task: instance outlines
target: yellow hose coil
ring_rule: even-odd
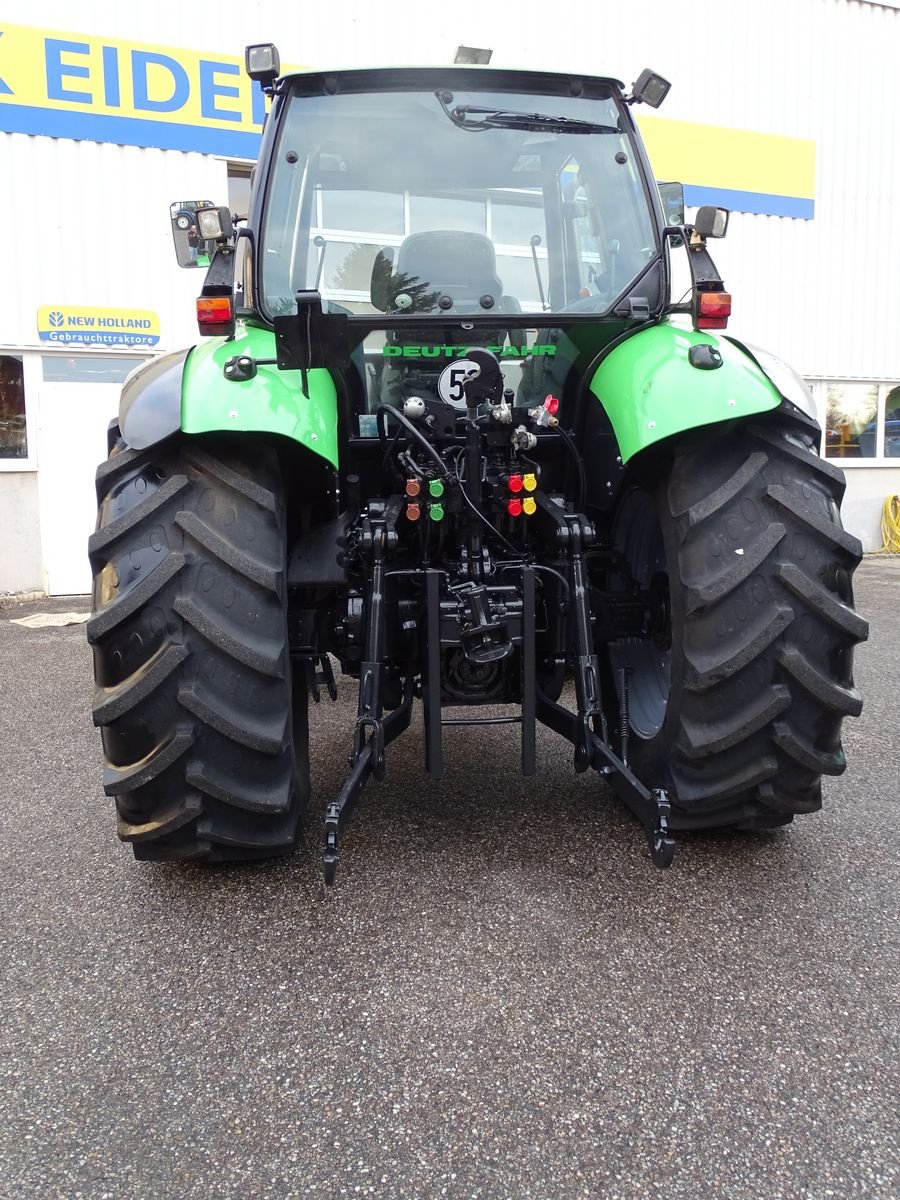
[[[886,498],[883,506],[881,527],[883,542],[882,552],[900,553],[900,495],[894,494]]]

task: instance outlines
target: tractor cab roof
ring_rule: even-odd
[[[521,94],[533,93],[541,95],[594,98],[624,94],[624,84],[617,78],[527,69],[489,67],[483,65],[456,64],[444,66],[421,66],[346,68],[334,70],[312,69],[292,72],[281,77],[278,82],[278,90],[290,88],[304,94],[335,94],[339,92],[384,92],[421,89],[454,88],[469,90],[506,91]]]

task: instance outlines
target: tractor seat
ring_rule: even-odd
[[[486,235],[462,231],[428,231],[409,235],[398,248],[384,247],[377,255],[373,266],[371,292],[372,303],[382,311],[391,313],[416,312],[487,315],[493,312],[520,312],[522,307],[512,298],[503,295],[503,285],[497,274],[494,245]]]
[[[493,242],[484,235],[461,231],[430,231],[409,235],[398,248],[385,247],[377,253],[373,267],[371,295],[374,306],[391,315],[410,314],[448,315],[449,325],[440,332],[440,342],[467,346],[512,343],[518,345],[525,341],[525,331],[511,327],[510,315],[522,313],[517,299],[503,294],[502,283],[498,276]],[[437,395],[438,378],[447,359],[426,358],[421,361],[406,358],[386,360],[379,375],[378,400],[397,406],[408,395]],[[408,327],[386,331],[387,346],[414,345],[433,340],[435,334],[411,322]],[[462,315],[508,315],[505,322],[486,328],[479,326],[477,332],[463,328],[464,322],[452,321]]]

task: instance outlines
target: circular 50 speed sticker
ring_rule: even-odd
[[[442,370],[438,383],[438,392],[441,399],[446,403],[456,408],[466,408],[466,403],[464,385],[467,379],[473,375],[477,375],[480,371],[479,365],[472,360],[464,358],[455,360]]]

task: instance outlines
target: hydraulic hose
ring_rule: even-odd
[[[381,414],[389,414],[403,426],[417,441],[433,460],[437,467],[441,478],[449,478],[449,473],[446,465],[436,450],[428,440],[402,412],[395,407],[386,403],[380,403],[376,411],[379,429],[382,439],[386,441],[386,430],[382,432]]]
[[[574,461],[578,478],[578,491],[576,511],[583,512],[586,504],[587,494],[587,480],[584,460],[574,440],[569,433],[559,425],[556,431],[561,437]]]
[[[894,494],[886,498],[882,513],[881,528],[883,543],[882,552],[893,553],[900,553],[900,495]]]

